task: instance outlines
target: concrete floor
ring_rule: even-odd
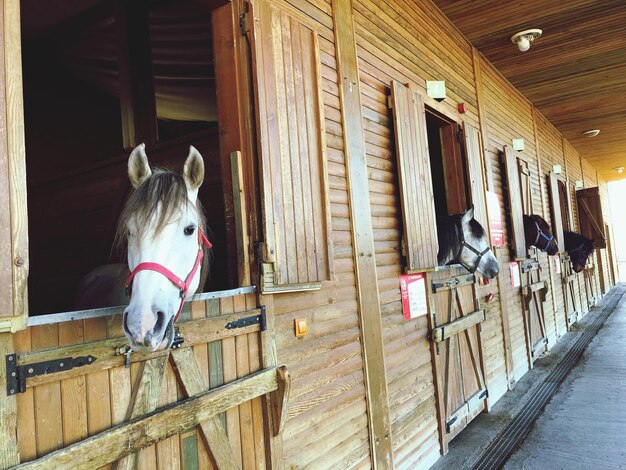
[[[569,470],[626,468],[626,302],[622,300],[585,351],[581,359],[565,380],[521,446],[511,457],[504,468],[509,470],[518,469],[565,469]]]
[[[509,470],[518,469],[565,470],[626,468],[626,294],[586,350],[578,363],[570,373],[548,405],[521,446],[511,457],[505,467]],[[454,469],[469,469],[490,442],[520,410],[535,389],[561,360],[589,324],[593,322],[607,302],[606,296],[598,305],[575,326],[574,330],[563,336],[555,347],[535,362],[535,367],[521,378],[512,390],[499,400],[490,412],[481,414],[450,444],[449,453],[433,466],[433,470]],[[623,285],[616,288],[624,290]]]

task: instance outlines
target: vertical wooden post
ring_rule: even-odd
[[[25,328],[28,313],[27,296],[27,282],[29,265],[28,252],[27,207],[22,78],[21,55],[20,6],[19,0],[0,0],[0,208],[0,284],[2,288],[0,295],[0,331],[15,331]]]
[[[150,38],[148,10],[148,0],[115,0],[115,21],[117,26],[118,46],[119,85],[123,140],[123,148],[131,148],[141,143],[145,143],[149,147],[157,142],[157,125],[156,102],[152,64],[152,54]]]
[[[364,360],[370,440],[373,467],[393,468],[393,460],[383,341],[379,292],[377,279],[375,253],[369,193],[368,175],[365,151],[357,53],[351,0],[332,0],[338,71],[340,83],[339,92],[342,115],[342,123],[349,196],[351,228],[355,261],[360,323]]]
[[[20,463],[18,450],[17,437],[17,407],[15,395],[8,396],[6,384],[7,382],[5,362],[6,355],[14,353],[13,344],[13,334],[9,333],[0,333],[0,357],[3,361],[0,365],[0,469],[5,469],[11,467]]]

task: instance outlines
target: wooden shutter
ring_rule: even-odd
[[[322,281],[330,279],[332,270],[331,261],[330,221],[325,158],[324,126],[318,41],[317,31],[287,6],[279,5],[263,0],[256,3],[253,26],[253,65],[257,106],[264,240],[262,252],[263,259],[261,288],[265,292],[317,289]]]
[[[24,132],[19,2],[11,1],[0,7],[4,9],[0,31],[0,100],[0,287],[0,331],[14,331],[25,328],[28,311],[27,299],[28,249],[25,151]]]
[[[474,217],[487,231],[489,230],[485,195],[483,161],[480,142],[480,133],[476,128],[465,122],[463,126],[464,139],[470,189],[471,201],[474,207]]]
[[[438,241],[436,227],[436,217],[427,142],[426,120],[424,103],[421,95],[402,84],[394,81],[391,85],[391,100],[393,111],[401,205],[403,217],[403,250],[406,257],[407,271],[423,270],[437,266]]]
[[[601,201],[598,187],[592,187],[583,189],[576,191],[576,195],[579,214],[579,219],[580,233],[586,237],[594,240],[596,248],[606,248],[606,240],[604,232],[604,225]]]
[[[511,147],[505,145],[504,150],[504,157],[505,171],[507,183],[510,212],[511,228],[511,240],[513,249],[514,257],[521,259],[526,257],[526,251],[524,231],[523,218],[524,212],[521,193],[520,175],[517,158],[514,154]]]
[[[550,172],[548,177],[551,203],[551,211],[552,227],[553,233],[557,240],[559,252],[565,251],[564,244],[564,234],[563,219],[561,209],[561,199],[559,193],[559,186],[557,176],[554,172]]]

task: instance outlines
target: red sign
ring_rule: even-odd
[[[511,283],[512,288],[519,287],[521,284],[520,271],[519,266],[517,262],[510,262],[509,264]]]
[[[487,191],[487,202],[489,218],[489,224],[491,239],[491,245],[499,247],[505,246],[504,233],[504,229],[499,198],[497,194],[491,191]]]
[[[400,281],[401,295],[404,319],[408,320],[428,313],[428,309],[426,293],[425,275],[422,272],[417,274],[400,275]]]

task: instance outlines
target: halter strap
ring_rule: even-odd
[[[483,256],[490,251],[490,247],[488,246],[481,252],[473,246],[466,242],[463,233],[462,226],[459,231],[460,243],[460,247],[456,257],[456,261],[464,267],[467,271],[474,274],[478,267]],[[468,249],[477,255],[476,263],[474,268],[471,268],[465,263],[460,259],[460,257],[464,248]]]
[[[554,239],[554,235],[552,233],[550,237],[549,237],[542,231],[539,225],[536,220],[533,219],[533,221],[537,230],[537,235],[533,245],[536,246],[541,249],[544,251],[546,251],[550,242]],[[540,238],[545,238],[546,242],[545,246],[542,248],[538,247],[539,246],[537,244]]]
[[[176,315],[173,322],[176,322],[182,311],[183,305],[188,293],[189,288],[201,263],[204,256],[203,246],[209,249],[213,247],[202,230],[198,227],[198,240],[199,246],[194,265],[184,281],[163,265],[153,262],[143,262],[137,265],[127,278],[125,282],[126,289],[130,292],[134,278],[140,271],[154,271],[159,273],[166,277],[172,284],[179,289],[181,301]]]

